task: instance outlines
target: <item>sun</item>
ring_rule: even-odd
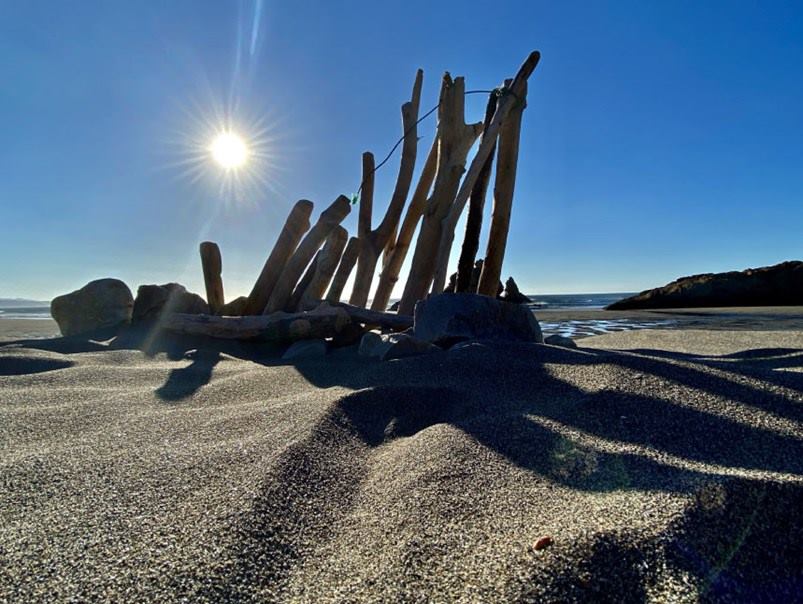
[[[213,159],[217,163],[226,170],[234,170],[243,166],[249,158],[249,150],[244,138],[233,132],[224,132],[217,135],[210,144],[209,149]]]

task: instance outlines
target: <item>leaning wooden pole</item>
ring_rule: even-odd
[[[427,199],[436,173],[438,152],[438,140],[436,135],[428,154],[423,169],[388,259],[383,268],[371,307],[372,310],[381,311],[386,309],[393,291],[398,280],[402,265],[406,257],[416,229],[426,208]]]
[[[443,218],[442,233],[437,253],[432,283],[432,293],[439,293],[443,291],[448,271],[448,262],[457,223],[485,162],[490,155],[499,132],[509,113],[517,103],[522,94],[526,94],[526,82],[535,69],[540,59],[540,53],[534,50],[522,64],[510,86],[506,86],[500,99],[495,113],[487,132],[456,195],[447,215]]]
[[[310,228],[310,217],[313,210],[313,202],[306,200],[300,200],[294,205],[272,250],[262,269],[260,274],[248,297],[244,312],[245,315],[257,315],[262,313],[284,268],[287,261],[296,249],[298,244],[302,237]]]
[[[358,259],[360,248],[360,241],[359,237],[351,237],[349,240],[343,253],[326,297],[327,301],[333,303],[340,302],[345,285]]]
[[[325,210],[321,214],[317,222],[306,235],[288,261],[279,277],[263,312],[267,314],[284,309],[288,302],[295,286],[303,272],[327,237],[343,220],[349,213],[351,209],[351,201],[346,197],[341,195]]]
[[[525,80],[516,91],[516,104],[510,112],[502,128],[499,138],[498,160],[495,177],[493,213],[485,259],[478,284],[478,293],[495,297],[500,278],[509,229],[512,204],[514,192],[518,158],[522,113],[526,106],[527,84]]]
[[[492,149],[481,170],[471,192],[469,200],[469,209],[465,228],[465,232],[458,264],[457,277],[455,287],[455,292],[469,292],[474,264],[478,251],[486,197],[493,161],[494,149]],[[484,119],[484,133],[488,131],[489,127],[497,106],[497,92],[491,92],[486,107]],[[482,135],[484,141],[485,134]]]
[[[364,285],[366,274],[365,267],[360,265],[364,262],[364,249],[371,236],[371,229],[374,187],[375,160],[372,152],[364,152],[362,156],[362,173],[358,221],[358,236],[360,240],[360,252],[357,262],[357,273],[349,300],[350,305],[364,306],[367,298],[367,289]],[[365,298],[361,302],[362,290],[365,290]]]
[[[199,248],[201,259],[207,299],[212,314],[218,314],[225,303],[222,276],[222,260],[220,250],[217,244],[213,242],[206,241],[201,243]]]
[[[464,106],[465,83],[462,77],[452,78],[447,72],[443,78],[438,113],[439,118],[438,127],[439,146],[437,174],[416,245],[411,267],[399,308],[401,314],[412,314],[415,303],[426,295],[434,274],[433,256],[437,252],[442,232],[442,222],[448,213],[457,192],[465,166],[468,152],[482,129],[482,124],[465,124]]]
[[[410,101],[403,104],[401,110],[402,118],[403,140],[402,152],[399,170],[393,193],[384,217],[375,230],[370,230],[370,212],[367,218],[367,230],[358,232],[362,242],[354,286],[350,300],[351,304],[364,307],[367,301],[379,258],[383,252],[393,245],[393,238],[402,215],[412,181],[417,155],[417,126],[423,77],[423,72],[419,68],[417,72]],[[360,226],[364,226],[361,220]]]
[[[332,279],[344,250],[348,237],[348,231],[341,226],[337,226],[330,234],[319,254],[317,264],[311,280],[303,292],[298,310],[309,310],[318,306],[326,289]]]

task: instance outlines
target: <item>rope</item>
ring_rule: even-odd
[[[411,126],[404,133],[396,142],[381,162],[375,166],[371,174],[375,174],[392,156],[401,143],[404,141],[408,134],[420,124],[424,120],[435,112],[440,107],[440,102],[421,117]],[[518,97],[508,87],[502,86],[489,90],[473,90],[465,91],[464,95],[483,94],[494,94],[498,99],[509,94],[518,100]],[[363,179],[356,193],[352,196],[351,201],[353,205],[359,202],[361,192],[363,188],[365,180]]]

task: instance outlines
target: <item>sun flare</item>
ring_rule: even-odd
[[[244,139],[235,133],[231,132],[224,132],[217,135],[212,142],[209,149],[213,159],[217,163],[223,168],[227,170],[233,170],[242,167],[247,161],[249,154],[249,149]]]

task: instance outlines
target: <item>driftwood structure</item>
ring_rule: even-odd
[[[373,153],[363,153],[356,237],[350,237],[342,223],[351,210],[351,201],[342,195],[324,210],[310,229],[313,202],[299,200],[292,209],[246,301],[240,317],[172,315],[165,328],[184,333],[281,341],[310,337],[334,337],[347,322],[399,331],[410,327],[416,301],[444,290],[456,227],[468,203],[468,214],[453,291],[497,295],[508,236],[515,185],[522,119],[530,77],[539,63],[540,55],[536,50],[526,58],[514,76],[489,94],[483,122],[465,122],[465,78],[443,75],[437,108],[438,120],[436,134],[410,196],[417,159],[423,71],[416,72],[410,99],[401,106],[402,125],[401,158],[393,192],[377,226],[372,228],[375,199],[376,166]],[[224,304],[220,249],[213,242],[203,242],[200,249],[207,296],[212,315],[221,314]],[[472,275],[477,260],[486,196],[495,162],[493,209],[484,262],[478,278]],[[412,246],[413,254],[397,314],[386,310]],[[353,271],[354,279],[347,305],[340,301]],[[373,299],[370,294],[379,264],[380,272]],[[475,155],[468,155],[481,135]]]

